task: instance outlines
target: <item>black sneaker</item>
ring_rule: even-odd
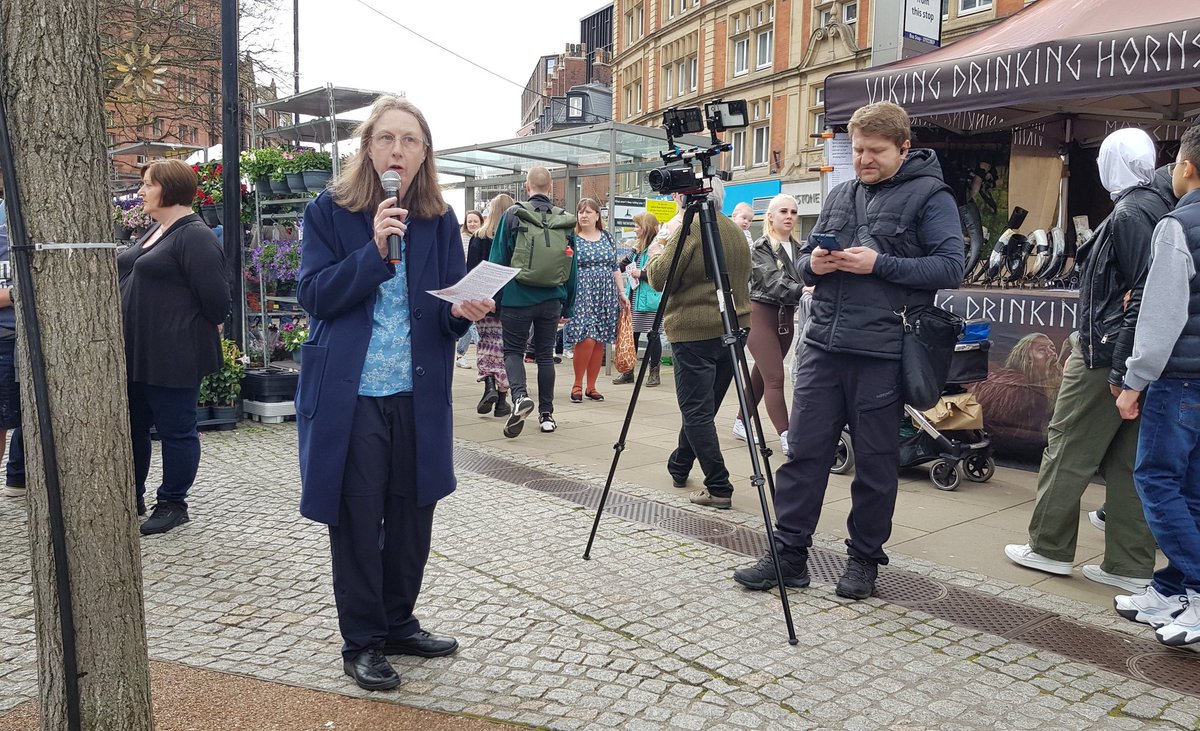
[[[509,417],[503,430],[504,436],[508,438],[515,438],[521,433],[525,419],[532,413],[535,408],[534,402],[527,396],[523,396],[515,401],[513,413]]]
[[[868,560],[855,557],[850,557],[843,573],[836,586],[835,593],[841,597],[860,600],[871,596],[874,592],[878,569],[878,565]]]
[[[143,516],[147,513],[146,506],[144,496],[137,496],[136,501],[136,510],[138,516]]]
[[[735,570],[734,577],[736,582],[747,588],[757,590],[767,590],[777,586],[778,582],[775,565],[770,553],[767,553],[752,567]],[[781,558],[781,565],[784,584],[789,587],[802,588],[809,586],[810,578],[805,561],[790,561]]]
[[[140,531],[141,535],[147,535],[164,533],[183,523],[189,522],[189,518],[186,507],[178,503],[163,501],[159,501],[154,508],[150,518],[140,525]]]
[[[556,421],[551,413],[544,412],[540,414],[539,420],[540,430],[547,433],[556,431],[557,426]]]

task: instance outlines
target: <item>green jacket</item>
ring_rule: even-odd
[[[497,296],[497,305],[509,307],[525,307],[556,299],[563,302],[562,317],[569,319],[573,316],[573,308],[576,296],[578,268],[577,261],[572,257],[569,279],[562,285],[554,287],[534,287],[521,284],[514,279],[505,285]],[[515,206],[506,211],[498,226],[488,258],[493,263],[510,266],[515,242],[512,232],[515,218]],[[535,206],[550,207],[550,201],[546,196],[534,195],[529,199]]]

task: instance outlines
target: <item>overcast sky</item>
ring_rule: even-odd
[[[326,83],[375,91],[402,92],[425,113],[432,129],[434,148],[441,149],[511,138],[520,126],[520,95],[540,56],[562,52],[565,43],[579,43],[580,19],[603,6],[602,0],[542,0],[509,4],[476,0],[340,0],[300,0],[300,86],[303,91]],[[277,63],[290,73],[283,95],[292,91],[292,1],[282,0],[276,25],[280,36],[279,48],[285,52]],[[419,33],[516,83],[502,80],[428,43],[367,8],[363,2]]]

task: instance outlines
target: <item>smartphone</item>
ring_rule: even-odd
[[[816,246],[827,251],[840,251],[842,247],[835,235],[826,233],[812,233],[809,237],[810,242]]]

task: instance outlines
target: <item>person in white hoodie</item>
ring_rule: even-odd
[[[1147,588],[1155,568],[1155,543],[1145,520],[1133,479],[1139,424],[1137,420],[1122,420],[1115,402],[1125,375],[1126,358],[1132,353],[1134,332],[1149,266],[1151,240],[1156,224],[1176,203],[1165,168],[1156,175],[1156,150],[1153,140],[1143,130],[1130,128],[1111,133],[1102,144],[1099,159],[1100,178],[1116,205],[1080,256],[1084,257],[1079,302],[1080,329],[1071,335],[1071,348],[1048,430],[1048,442],[1039,468],[1037,498],[1029,526],[1029,543],[1005,546],[1006,556],[1018,565],[1057,575],[1071,576],[1077,543],[1082,493],[1098,470],[1104,475],[1106,487],[1105,553],[1102,564],[1082,566],[1085,578],[1136,593]]]

